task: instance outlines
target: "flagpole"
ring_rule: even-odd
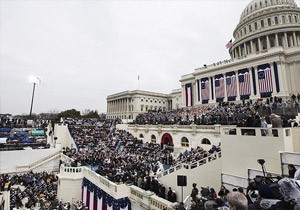
[[[138,91],[140,88],[140,75],[138,75]]]

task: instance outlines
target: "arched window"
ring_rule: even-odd
[[[182,137],[181,142],[181,147],[189,147],[189,141],[186,137]]]
[[[254,24],[255,31],[256,29],[257,31],[258,26],[256,21]]]
[[[261,28],[264,28],[264,20],[261,20]]]
[[[211,143],[209,139],[205,138],[203,140],[202,138],[201,144],[204,144],[211,145]]]
[[[144,138],[143,134],[141,134],[140,133],[139,138]]]
[[[289,23],[292,23],[292,18],[290,14],[289,17]]]
[[[279,24],[278,23],[278,17],[275,17],[275,25]]]
[[[282,16],[282,24],[285,24],[285,16]]]
[[[269,18],[267,19],[268,23],[268,26],[271,26],[271,18]]]
[[[153,133],[151,136],[151,143],[154,143],[155,145],[156,141],[156,137]]]

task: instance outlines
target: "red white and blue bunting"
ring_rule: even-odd
[[[98,187],[90,181],[84,177],[82,185],[82,200],[85,205],[90,209],[88,210],[131,210],[131,203],[128,197],[123,198],[119,199],[115,199],[103,190]]]

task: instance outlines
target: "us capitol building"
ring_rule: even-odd
[[[107,114],[108,118],[134,119],[137,114],[148,111],[150,109],[174,109],[184,107],[206,104],[213,104],[221,102],[240,101],[244,99],[249,99],[256,100],[260,98],[265,99],[268,97],[276,97],[288,98],[292,94],[297,95],[300,91],[300,47],[300,10],[294,0],[253,0],[247,6],[242,13],[238,24],[233,32],[234,39],[227,44],[231,58],[198,68],[191,73],[181,76],[181,89],[173,90],[171,94],[161,94],[137,90],[133,91],[127,91],[107,96]],[[162,104],[157,102],[162,100]]]
[[[240,20],[233,33],[234,40],[227,44],[231,58],[195,69],[192,73],[181,76],[181,88],[173,90],[171,94],[165,94],[139,90],[126,91],[107,96],[107,118],[111,119],[120,118],[125,122],[133,119],[140,113],[156,109],[169,110],[179,108],[235,101],[265,99],[271,97],[289,98],[291,94],[300,94],[300,9],[293,0],[252,0],[241,14]],[[137,125],[123,123],[116,125],[118,129],[123,129],[145,142],[163,143],[164,138],[172,140],[174,147],[174,156],[186,150],[200,146],[206,150],[221,142],[222,150],[194,163],[181,163],[167,170],[162,169],[156,173],[155,178],[167,188],[171,187],[176,193],[180,202],[185,198],[189,198],[193,183],[198,183],[199,188],[204,185],[218,189],[222,184],[230,190],[234,187],[247,188],[248,181],[258,174],[262,175],[261,169],[257,162],[258,158],[266,160],[268,171],[272,175],[287,174],[287,165],[291,163],[300,168],[300,127],[272,128],[249,128],[220,125]],[[71,160],[66,156],[62,154],[62,148],[72,148],[75,144],[74,140],[68,130],[68,125],[62,122],[54,125],[54,130],[48,129],[48,141],[55,146],[48,149],[36,150],[0,151],[0,174],[10,174],[25,173],[31,171],[37,172],[46,170],[58,172],[58,188],[57,195],[60,200],[73,202],[81,200],[88,205],[89,209],[98,210],[108,209],[127,210],[174,210],[174,204],[134,185],[115,183],[84,166],[73,167],[69,164]],[[101,208],[105,199],[112,201],[114,207]],[[263,135],[262,130],[277,130],[276,135]],[[178,177],[187,177],[185,186],[178,184]],[[10,203],[5,201],[6,210]],[[4,194],[8,202],[10,196]],[[300,122],[300,113],[296,118]],[[246,134],[250,130],[253,135]],[[0,194],[0,202],[4,197]],[[186,206],[189,200],[185,199]],[[184,139],[186,144],[182,144]]]

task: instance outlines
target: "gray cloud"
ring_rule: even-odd
[[[169,93],[180,86],[179,80],[181,75],[193,72],[194,69],[206,64],[229,58],[225,45],[232,37],[232,33],[239,19],[241,13],[250,0],[240,0],[154,1],[38,1],[31,0],[27,1],[0,1],[0,23],[1,27],[0,34],[0,112],[16,114],[28,113],[30,108],[32,85],[28,81],[28,75],[42,76],[43,82],[37,86],[33,110],[34,113],[47,112],[54,109],[62,111],[73,108],[78,110],[91,109],[106,112],[106,96],[120,91],[137,89],[138,85],[137,78],[140,74],[140,89],[165,93]]]

